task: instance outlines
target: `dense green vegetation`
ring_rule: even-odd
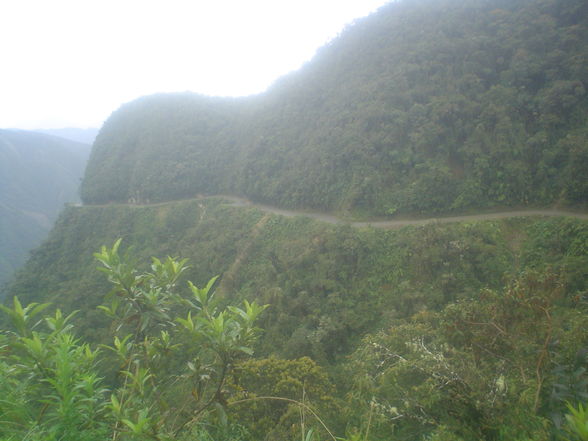
[[[0,130],[0,298],[2,297],[3,285],[7,282],[14,271],[26,261],[29,251],[39,245],[47,235],[60,210],[66,202],[75,202],[79,200],[78,188],[89,153],[90,146],[47,135],[32,132]]]
[[[218,420],[227,419],[222,407],[225,383],[238,359],[253,352],[250,346],[259,331],[254,322],[265,308],[244,301],[244,308],[218,308],[212,288],[216,278],[211,279],[204,288],[199,288],[188,281],[191,295],[183,297],[175,291],[178,279],[186,268],[186,260],[152,258],[151,272],[139,273],[118,252],[119,240],[110,248],[104,247],[95,255],[113,288],[110,301],[99,308],[112,322],[113,342],[98,349],[79,343],[72,331],[71,320],[75,313],[64,316],[60,310],[40,321],[38,315],[50,305],[33,303],[23,307],[16,297],[12,308],[0,307],[10,318],[14,331],[1,335],[0,348],[8,354],[0,363],[0,388],[3,397],[0,401],[0,438],[4,440],[26,439],[47,441],[80,439],[97,441],[107,439],[126,441],[143,439],[166,440],[193,439],[201,430],[202,422],[211,411]],[[102,369],[116,374],[109,390],[97,371],[100,361]],[[40,331],[39,324],[44,321],[47,331]],[[184,318],[176,318],[181,310]]]
[[[222,304],[234,304],[247,300],[270,305],[258,323],[265,330],[255,346],[256,358],[237,368],[231,384],[234,402],[244,397],[275,396],[301,401],[302,396],[340,436],[348,430],[365,430],[370,420],[370,439],[501,439],[546,439],[562,430],[566,400],[576,403],[588,398],[586,293],[588,289],[588,223],[564,218],[507,220],[433,225],[387,231],[334,226],[303,218],[288,218],[266,214],[258,210],[233,207],[214,200],[173,202],[150,207],[70,207],[62,214],[49,240],[36,250],[10,291],[24,301],[52,301],[67,313],[77,308],[78,335],[93,343],[110,341],[108,323],[96,308],[109,288],[102,274],[96,272],[91,252],[121,235],[139,263],[151,255],[175,255],[189,258],[192,265],[183,275],[201,286],[215,273],[222,274],[216,289]],[[300,430],[298,405],[286,402],[276,405],[263,402],[227,406],[228,417],[258,440],[269,433],[271,439],[293,439]],[[456,374],[462,382],[445,387],[445,376]],[[497,383],[506,385],[506,392],[493,392]],[[258,382],[258,377],[277,379]],[[407,364],[396,363],[401,357]]]
[[[236,441],[271,440],[424,441],[588,440],[588,221],[561,217],[534,217],[424,225],[389,230],[328,224],[305,217],[281,217],[250,207],[231,206],[219,198],[194,198],[199,194],[234,194],[278,205],[364,216],[461,211],[511,206],[568,206],[584,209],[588,202],[588,3],[584,0],[400,0],[350,26],[300,70],[285,77],[260,96],[237,99],[211,98],[188,94],[159,95],[137,99],[113,113],[97,137],[82,187],[83,206],[63,210],[48,240],[35,250],[10,287],[5,321],[0,328],[0,418],[0,439],[78,439],[82,429],[89,439]]]
[[[282,206],[382,215],[404,212],[459,211],[474,207],[567,205],[585,206],[587,201],[588,133],[588,7],[584,0],[524,0],[513,2],[497,0],[407,0],[389,4],[370,17],[358,21],[318,53],[304,68],[281,79],[262,96],[239,99],[208,98],[189,94],[163,95],[142,98],[117,110],[101,129],[81,192],[86,203],[181,199],[200,194],[233,193]]]

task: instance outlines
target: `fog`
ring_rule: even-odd
[[[160,92],[191,91],[208,95],[243,96],[261,92],[280,76],[299,67],[313,56],[315,50],[337,35],[346,24],[378,8],[386,0],[309,0],[281,1],[257,0],[246,2],[232,0],[218,1],[169,0],[165,2],[146,0],[104,1],[56,0],[21,0],[0,3],[0,46],[3,66],[0,84],[0,128],[98,127],[120,104],[140,96]]]

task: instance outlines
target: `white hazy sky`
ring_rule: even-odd
[[[347,22],[366,15],[388,0],[0,0],[0,128],[18,128],[99,127],[106,118],[123,103],[143,95],[159,92],[191,91],[209,95],[240,96],[262,92],[278,77],[297,68],[310,59],[318,48],[337,35]]]

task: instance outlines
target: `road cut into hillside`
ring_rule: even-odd
[[[579,212],[556,209],[527,209],[511,210],[452,216],[406,218],[383,220],[349,221],[327,213],[303,210],[291,210],[254,202],[242,197],[227,195],[212,195],[210,196],[199,196],[195,198],[152,203],[140,203],[89,205],[83,205],[89,207],[123,206],[134,207],[150,207],[161,206],[181,202],[218,198],[228,201],[230,206],[238,207],[255,208],[267,213],[289,217],[301,216],[332,224],[348,225],[359,228],[368,227],[387,229],[392,229],[407,226],[420,226],[433,223],[446,223],[493,220],[516,217],[570,217],[578,219],[588,220],[588,213]]]

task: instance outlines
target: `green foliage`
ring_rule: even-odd
[[[46,308],[50,304],[42,304],[32,303],[23,308],[17,297],[13,297],[13,310],[3,305],[0,305],[0,309],[8,315],[13,325],[19,334],[23,336],[30,336],[31,319],[32,319]],[[50,322],[56,325],[58,322],[57,317],[61,318],[61,312],[58,312],[55,321]]]
[[[588,408],[584,407],[580,402],[577,407],[577,408],[568,403],[569,414],[566,415],[566,419],[568,424],[566,428],[572,437],[572,439],[576,439],[580,441],[588,441]]]
[[[3,398],[0,402],[0,438],[10,440],[15,439],[48,440],[102,440],[108,435],[110,422],[106,405],[106,390],[98,374],[97,358],[101,351],[91,349],[87,344],[82,344],[73,336],[67,323],[72,316],[64,318],[59,309],[55,314],[35,323],[31,319],[47,305],[29,305],[23,308],[15,297],[13,309],[1,308],[10,316],[16,332],[3,334],[0,349],[0,389]],[[38,330],[44,322],[48,331]]]
[[[210,280],[203,289],[189,282],[191,297],[182,297],[175,291],[178,278],[187,269],[185,260],[168,258],[163,261],[153,257],[150,272],[139,274],[119,255],[120,238],[111,249],[104,247],[95,256],[113,286],[111,305],[102,308],[114,321],[116,336],[110,350],[117,356],[123,383],[111,397],[112,408],[117,419],[116,429],[142,437],[155,433],[159,437],[178,437],[207,414],[212,413],[223,421],[225,412],[223,405],[226,401],[224,386],[227,376],[239,356],[252,354],[251,346],[260,330],[254,324],[258,316],[265,308],[246,302],[243,309],[233,306],[226,309],[219,309],[214,302],[212,289],[217,277]],[[180,307],[185,310],[184,317],[172,318]],[[177,367],[176,362],[181,362],[184,367]]]
[[[272,358],[246,360],[238,364],[235,368],[230,385],[238,392],[230,403],[236,419],[249,427],[250,433],[256,438],[289,439],[311,438],[325,432],[315,415],[328,419],[332,423],[336,422],[336,415],[340,408],[334,396],[335,389],[324,370],[308,357],[291,360]],[[308,432],[304,433],[305,427],[311,427]]]
[[[243,309],[234,306],[224,309],[216,306],[213,297],[214,278],[202,289],[190,283],[192,297],[183,297],[177,291],[178,278],[187,269],[186,260],[152,258],[151,272],[139,273],[129,261],[119,255],[120,239],[110,248],[104,247],[95,255],[113,288],[109,295],[110,303],[99,307],[112,321],[113,343],[94,349],[75,338],[71,321],[75,313],[66,316],[59,310],[42,321],[35,318],[49,305],[33,303],[23,307],[15,296],[12,308],[1,306],[11,321],[15,331],[0,334],[0,388],[3,398],[0,402],[0,439],[84,440],[125,440],[152,439],[156,440],[187,439],[196,434],[204,421],[221,423],[226,420],[225,408],[227,401],[225,382],[235,362],[253,352],[251,347],[259,332],[254,323],[265,308],[246,301]],[[102,377],[99,361],[115,369],[105,373],[113,379],[108,385]],[[181,310],[185,318],[175,318]],[[38,330],[43,323],[47,331]],[[200,431],[198,436],[203,439],[205,432]]]
[[[574,310],[561,308],[563,288],[560,277],[552,273],[540,274],[528,272],[515,279],[502,291],[483,291],[478,298],[449,305],[439,313],[421,313],[409,320],[401,321],[389,330],[366,338],[354,356],[350,368],[355,377],[350,399],[363,405],[352,409],[351,417],[365,420],[368,412],[375,408],[373,431],[381,440],[393,436],[414,439],[472,439],[499,440],[522,439],[550,439],[550,431],[561,434],[561,430],[550,422],[552,414],[563,402],[548,402],[546,398],[556,379],[553,374],[556,363],[570,365],[574,361],[565,355],[577,344],[578,337],[575,327],[567,327],[568,323],[580,319],[583,328],[588,325],[586,316],[578,316]]]

